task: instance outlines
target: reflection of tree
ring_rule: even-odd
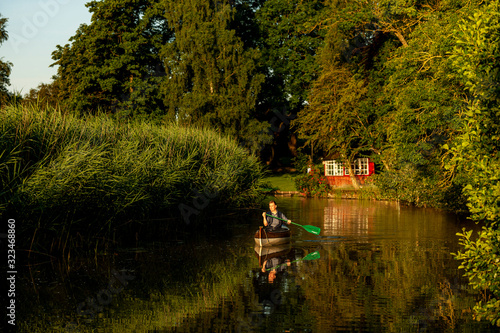
[[[409,332],[426,327],[444,331],[453,329],[459,319],[467,318],[463,310],[466,306],[465,302],[473,301],[458,290],[458,281],[450,282],[456,275],[456,268],[443,266],[449,251],[440,249],[441,244],[434,244],[429,248],[419,250],[410,242],[396,244],[388,242],[378,245],[360,245],[353,247],[342,244],[335,248],[328,249],[328,259],[320,261],[314,274],[303,274],[303,282],[299,279],[312,315],[316,316],[316,332],[328,331],[335,327],[385,332],[394,331],[404,331]]]

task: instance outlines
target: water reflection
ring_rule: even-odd
[[[79,270],[73,266],[72,273],[60,278],[52,273],[53,267],[40,267],[26,278],[22,301],[33,306],[24,316],[24,331],[62,331],[74,322],[73,330],[80,332],[315,332],[354,331],[361,332],[495,332],[489,324],[472,320],[472,308],[481,295],[469,289],[450,253],[457,250],[456,233],[465,225],[454,216],[431,210],[400,207],[396,204],[368,201],[288,198],[279,200],[280,206],[293,221],[322,227],[322,236],[315,236],[298,227],[292,227],[292,244],[266,248],[254,247],[253,233],[260,220],[257,215],[246,220],[239,219],[232,234],[226,237],[192,243],[143,245],[144,251],[133,253],[122,251],[106,257],[105,264],[91,265],[93,257]],[[93,309],[89,299],[100,299],[105,303],[90,324],[77,312],[79,303],[85,302],[84,310]],[[118,294],[119,281],[114,270],[134,276]],[[67,290],[65,294],[56,294],[53,290]],[[34,295],[32,281],[38,281]],[[114,298],[105,298],[110,293]]]
[[[333,202],[324,208],[323,235],[328,236],[366,235],[372,232],[374,227],[374,213],[376,209],[374,206],[367,206],[353,205],[351,201],[344,201],[346,200],[335,203]]]
[[[283,246],[263,247],[256,246],[255,251],[258,259],[260,270],[260,276],[259,280],[266,281],[271,284],[274,283],[278,276],[285,272],[289,272],[291,269],[299,266],[301,261],[308,261],[317,260],[321,258],[319,251],[317,251],[304,255],[305,251],[302,249],[294,248],[289,245],[281,245]]]

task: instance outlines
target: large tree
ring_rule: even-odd
[[[453,67],[467,93],[467,104],[461,115],[462,126],[454,144],[450,146],[450,152],[453,157],[448,165],[449,169],[466,181],[465,191],[472,220],[483,225],[483,229],[476,235],[472,236],[473,231],[464,231],[461,236],[462,251],[457,253],[457,258],[462,261],[460,268],[465,269],[465,273],[473,287],[484,292],[485,298],[474,308],[477,319],[485,318],[500,327],[500,152],[500,2],[497,0],[472,2],[472,10],[464,14],[464,19],[458,21],[453,39],[456,45],[453,51]]]
[[[70,39],[71,43],[62,47],[58,45],[53,57],[59,67],[56,82],[60,90],[60,99],[67,101],[68,107],[81,112],[95,112],[99,109],[108,112],[119,113],[123,115],[158,114],[163,113],[163,100],[159,87],[165,78],[163,63],[159,57],[159,48],[172,37],[163,15],[163,11],[159,1],[145,0],[107,0],[103,1],[92,1],[87,4],[92,15],[91,25],[81,25],[74,36]]]
[[[7,61],[3,61],[3,56],[0,60],[0,105],[5,101],[8,96],[8,92],[7,88],[10,84],[9,78],[12,66],[12,63]],[[7,18],[0,16],[0,44],[4,43],[8,38],[8,34],[6,28],[7,22]]]
[[[262,153],[262,157],[272,166],[278,166],[280,157],[294,156],[297,154],[298,142],[295,131],[289,126],[291,120],[296,118],[297,112],[306,104],[307,94],[312,82],[318,77],[319,66],[315,59],[318,48],[322,45],[324,37],[321,28],[321,18],[324,13],[323,1],[317,0],[266,0],[257,10],[255,16],[259,31],[258,44],[261,48],[263,53],[259,64],[262,71],[266,76],[262,91],[259,97],[259,114],[261,118],[271,123],[274,137],[273,144],[267,147]]]
[[[269,108],[276,107],[281,109],[283,106],[295,113],[302,108],[307,99],[307,93],[313,81],[317,78],[319,66],[315,59],[318,49],[323,43],[323,32],[320,28],[324,9],[323,1],[315,0],[300,1],[296,0],[266,0],[256,13],[256,18],[261,34],[260,45],[263,51],[262,65],[266,75],[266,81],[261,102]]]
[[[384,80],[383,61],[387,58],[387,53],[395,47],[386,34],[373,30],[373,24],[367,24],[372,16],[371,12],[356,2],[331,2],[323,24],[327,32],[324,45],[317,58],[320,69],[320,75],[309,92],[308,103],[299,114],[295,125],[300,135],[307,140],[307,143],[321,149],[325,155],[341,159],[349,169],[355,157],[362,153],[381,152],[385,139],[381,122],[388,109],[383,103],[385,96],[380,93]],[[353,184],[357,187],[357,182],[353,176]]]
[[[264,76],[257,71],[256,62],[260,55],[258,49],[248,48],[233,28],[234,24],[235,8],[230,1],[198,0],[166,1],[165,16],[174,34],[172,39],[161,48],[161,56],[166,68],[168,78],[162,86],[169,117],[183,124],[193,124],[213,127],[222,132],[237,138],[250,150],[257,151],[262,143],[268,141],[267,125],[258,121],[255,116],[257,97],[260,91]]]

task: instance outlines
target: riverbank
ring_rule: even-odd
[[[332,193],[328,193],[328,198],[332,198],[353,199],[359,199],[363,197],[361,190],[349,189],[332,189]],[[297,196],[307,197],[305,194],[298,191],[289,191],[273,190],[269,191],[269,195],[290,197]]]
[[[303,176],[301,173],[274,173],[262,179],[268,188],[268,194],[278,196],[307,196],[299,190],[298,192],[295,182],[296,178]],[[327,195],[328,198],[357,199],[377,199],[377,190],[375,186],[371,185],[356,189],[352,186],[347,186],[334,188],[332,187]]]
[[[59,246],[66,246],[68,235],[78,235],[83,239],[95,237],[116,237],[130,221],[163,218],[160,223],[189,224],[209,216],[220,208],[247,206],[257,201],[261,194],[262,167],[257,159],[251,156],[233,140],[210,130],[176,126],[172,124],[154,124],[143,121],[118,121],[106,115],[80,117],[57,110],[37,107],[8,106],[0,109],[0,214],[4,218],[14,218],[24,221],[17,231],[20,246],[43,244],[53,249],[55,238]]]

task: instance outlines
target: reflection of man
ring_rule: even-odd
[[[272,258],[268,260],[264,261],[261,272],[266,273],[264,272],[269,271],[268,280],[268,282],[272,284],[276,278],[277,274],[278,273],[283,271],[287,268],[286,267],[291,265],[291,263],[289,259],[285,259],[286,265],[282,265],[283,261],[281,258],[277,257],[276,258]]]

